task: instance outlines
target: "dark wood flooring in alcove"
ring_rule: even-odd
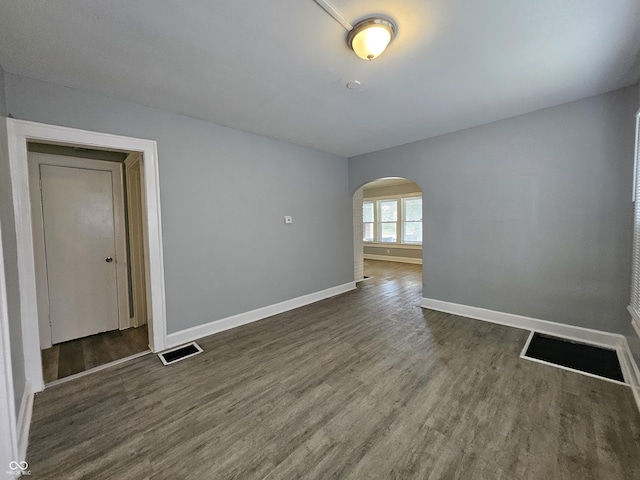
[[[106,332],[57,344],[41,351],[44,378],[45,384],[101,366],[148,350],[148,334],[147,325],[139,327]]]

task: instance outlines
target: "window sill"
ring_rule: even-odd
[[[386,242],[362,242],[365,247],[389,248],[405,249],[410,250],[422,250],[422,244],[406,244]]]

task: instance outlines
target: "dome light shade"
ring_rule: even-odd
[[[380,55],[386,48],[393,38],[395,34],[396,27],[391,21],[377,17],[372,17],[364,20],[355,25],[352,30],[348,32],[347,43],[360,58],[367,60],[372,60]]]

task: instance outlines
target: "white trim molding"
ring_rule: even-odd
[[[422,264],[422,258],[417,258],[405,257],[385,255],[369,254],[364,254],[364,259],[386,261],[413,264]]]
[[[640,371],[632,356],[627,340],[623,335],[554,322],[513,314],[460,304],[433,299],[423,298],[421,307],[474,319],[554,336],[616,350],[620,363],[621,368],[626,384],[631,387],[638,408],[640,411]]]
[[[377,248],[390,248],[397,249],[418,250],[422,250],[422,244],[399,243],[383,242],[364,242],[363,245],[364,247]]]
[[[178,346],[197,340],[204,337],[264,319],[268,317],[282,313],[331,297],[356,289],[356,282],[349,282],[347,283],[316,292],[298,297],[278,303],[210,322],[167,335],[167,348]]]
[[[421,307],[470,318],[522,329],[556,336],[580,342],[584,342],[608,348],[616,348],[621,345],[622,335],[591,329],[564,324],[508,313],[432,299],[423,297]]]
[[[638,337],[640,337],[640,322],[634,319],[632,319],[632,325]]]
[[[631,388],[638,408],[640,411],[640,370],[632,354],[626,338],[622,336],[622,345],[620,349],[618,349],[618,355],[622,371],[625,379]]]
[[[20,459],[26,459],[28,443],[29,432],[33,409],[34,397],[35,393],[30,383],[27,380],[24,390],[17,422],[18,440],[18,455]]]
[[[629,370],[630,384],[632,388],[637,405],[640,409],[640,371],[629,346],[626,338],[624,338],[625,351],[625,355],[621,362],[625,362],[623,368],[625,367]],[[634,330],[638,337],[640,338],[640,319],[632,307],[627,307],[631,317],[631,323]]]
[[[0,225],[0,463],[0,470],[11,461],[22,461],[26,458],[18,456],[18,437],[16,425],[15,398],[11,352],[8,309],[7,302],[6,282],[1,229],[3,225]]]
[[[78,373],[57,379],[47,383],[45,387],[47,388],[78,379],[91,374],[128,362],[147,355],[151,353],[150,349],[140,352],[123,358],[85,370]]]
[[[640,319],[637,315],[634,309],[630,306],[628,306],[627,309],[630,314],[631,318],[631,323],[638,337],[640,337]]]
[[[7,125],[10,171],[13,196],[16,232],[23,346],[25,361],[25,375],[34,392],[43,391],[44,385],[40,349],[33,240],[33,233],[29,189],[27,142],[31,141],[96,148],[106,150],[126,152],[141,152],[143,156],[143,193],[146,207],[145,218],[148,233],[147,244],[149,304],[151,317],[149,338],[150,348],[154,351],[164,350],[166,342],[166,314],[158,167],[157,145],[155,141],[88,131],[7,118]]]

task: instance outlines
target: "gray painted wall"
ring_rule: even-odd
[[[73,89],[8,74],[6,79],[8,111],[16,118],[155,140],[158,144],[168,329],[170,333],[353,281],[352,202],[348,189],[347,159],[178,115]],[[294,224],[285,226],[283,216],[293,215]]]
[[[6,99],[5,92],[5,72],[0,64],[0,113],[3,117],[7,117]]]
[[[17,249],[11,185],[9,175],[9,163],[7,141],[5,91],[5,74],[0,66],[0,222],[2,233],[2,242],[7,294],[7,306],[9,318],[9,337],[11,353],[15,406],[18,413],[26,382],[25,375],[20,316],[20,298],[17,263]]]
[[[349,183],[351,193],[365,183],[381,177],[400,176],[416,181],[424,191],[423,293],[424,297],[624,334],[631,330],[628,312],[632,226],[631,192],[633,164],[634,116],[637,105],[637,89],[633,87],[517,117],[349,159]]]

